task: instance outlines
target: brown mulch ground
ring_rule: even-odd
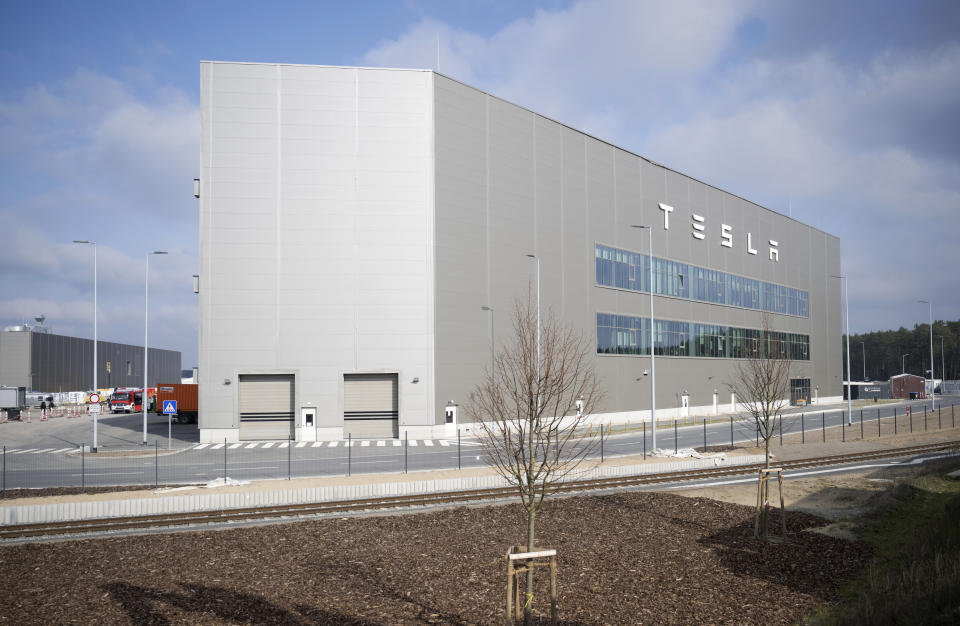
[[[504,552],[523,536],[525,524],[519,505],[445,510],[404,515],[334,519],[240,529],[0,547],[0,621],[7,623],[294,624],[496,623],[502,619],[505,578]],[[547,502],[538,525],[542,545],[558,548],[560,617],[567,624],[793,623],[816,605],[834,599],[837,588],[862,568],[870,554],[868,546],[800,530],[824,524],[819,518],[800,513],[789,514],[790,541],[785,544],[766,544],[753,540],[751,508],[704,499],[652,493],[625,493],[596,497],[577,497]],[[542,615],[550,614],[546,586],[542,583],[535,594],[534,607]]]
[[[84,488],[76,487],[59,487],[28,489],[8,489],[3,496],[4,499],[14,499],[82,494],[114,493],[118,492],[141,491],[145,497],[155,496],[153,487],[145,487],[141,485],[125,487],[121,486],[89,487]],[[163,489],[187,486],[190,485],[164,484]]]

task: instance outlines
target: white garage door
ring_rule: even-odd
[[[239,435],[241,440],[290,439],[294,434],[294,375],[260,374],[239,375],[239,398],[240,426]]]
[[[344,378],[344,436],[350,435],[355,438],[394,438],[399,436],[398,419],[398,374],[346,374]]]

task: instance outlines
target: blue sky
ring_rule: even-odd
[[[151,345],[181,350],[185,368],[197,363],[196,305],[189,278],[196,272],[197,205],[191,193],[199,157],[199,60],[221,60],[431,68],[436,66],[438,38],[442,72],[841,237],[844,271],[850,275],[851,323],[854,332],[912,325],[928,316],[917,298],[933,299],[936,319],[960,319],[960,277],[957,248],[960,214],[960,2],[697,1],[411,2],[31,2],[6,6],[0,40],[0,327],[45,313],[56,333],[92,336],[92,254],[71,239],[98,240],[100,337],[106,341],[142,342],[144,259],[146,251],[165,248],[171,255],[151,259]]]

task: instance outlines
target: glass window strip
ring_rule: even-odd
[[[809,295],[806,291],[656,257],[653,257],[654,290],[656,294],[690,299],[694,300],[809,318]],[[649,293],[649,256],[602,245],[596,243],[596,284]]]

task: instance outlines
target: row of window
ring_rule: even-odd
[[[809,335],[745,328],[657,319],[653,327],[655,355],[727,358],[746,358],[754,356],[775,356],[782,359],[795,360],[809,360]],[[619,354],[650,355],[650,319],[646,318],[604,313],[597,313],[597,354]]]
[[[654,293],[703,301],[804,317],[809,317],[809,293],[802,290],[659,258],[653,257]],[[650,292],[650,269],[649,256],[598,244],[596,248],[596,284],[644,292]]]

